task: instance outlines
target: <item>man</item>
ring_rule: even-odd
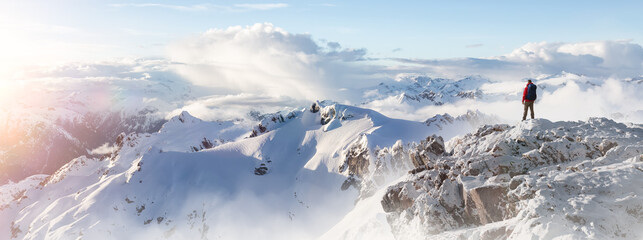
[[[536,99],[536,93],[537,85],[533,84],[531,80],[528,80],[527,86],[525,87],[522,99],[522,104],[523,102],[524,108],[523,116],[522,120],[526,119],[528,107],[530,110],[531,114],[531,118],[534,119],[534,102]]]

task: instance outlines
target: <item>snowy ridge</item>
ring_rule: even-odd
[[[538,239],[549,239],[555,236],[636,239],[641,234],[634,226],[643,223],[640,188],[623,186],[629,180],[632,186],[638,186],[643,173],[643,127],[635,124],[622,124],[600,117],[584,122],[552,122],[541,119],[525,121],[517,125],[486,125],[468,134],[463,135],[494,118],[473,111],[461,116],[440,115],[418,122],[388,118],[372,110],[323,101],[303,109],[266,115],[253,127],[242,121],[203,121],[184,112],[168,120],[158,132],[121,134],[101,151],[74,159],[50,176],[35,176],[19,183],[5,185],[0,190],[0,235],[4,238],[32,239],[107,238],[129,239],[140,237],[162,239],[236,239],[259,238],[288,239],[372,239],[462,238],[469,239],[534,237]],[[588,208],[605,210],[605,217],[584,209]],[[263,126],[265,131],[251,134]]]
[[[310,238],[320,235],[334,224],[351,208],[366,184],[352,184],[349,179],[369,181],[376,170],[375,150],[392,146],[402,138],[409,142],[418,141],[435,130],[422,123],[388,118],[374,111],[328,102],[319,102],[317,111],[313,108],[299,110],[283,122],[267,120],[275,125],[265,132],[254,137],[249,137],[248,127],[234,122],[212,122],[202,121],[184,112],[168,121],[157,133],[139,134],[120,134],[109,151],[100,155],[76,158],[40,183],[38,187],[27,189],[20,200],[3,205],[0,233],[5,236],[25,239],[95,237],[132,238],[141,234],[147,238],[192,239],[221,237],[235,239],[268,235],[273,238]],[[347,158],[354,146],[366,146],[363,161],[369,164],[363,176],[350,169]],[[195,144],[200,144],[204,138],[212,142],[212,148],[194,151]],[[241,231],[232,227],[244,225],[262,226]],[[266,218],[251,219],[255,213]]]

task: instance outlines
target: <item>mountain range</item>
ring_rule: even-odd
[[[611,118],[595,117],[580,121],[563,121],[540,118],[518,122],[499,109],[495,111],[476,110],[444,112],[420,119],[410,113],[446,109],[463,103],[499,106],[506,101],[519,101],[523,82],[506,83],[475,76],[456,80],[418,75],[401,75],[393,81],[349,91],[362,99],[359,104],[347,104],[340,101],[312,101],[306,106],[283,106],[282,110],[241,112],[233,119],[202,119],[187,111],[174,111],[189,102],[198,104],[203,100],[192,87],[168,77],[155,77],[137,72],[121,78],[117,84],[106,84],[104,79],[42,93],[41,99],[57,99],[54,105],[33,101],[30,109],[3,108],[4,136],[0,150],[5,184],[0,187],[0,235],[4,239],[417,239],[582,239],[641,239],[643,220],[643,143],[643,125],[622,120],[635,119],[641,111],[613,112]],[[569,87],[591,91],[600,87],[607,90],[611,82],[568,73],[538,78],[542,106]],[[393,104],[411,115],[390,114],[386,104]],[[618,83],[640,89],[640,78]],[[100,94],[107,94],[108,108],[100,107]]]

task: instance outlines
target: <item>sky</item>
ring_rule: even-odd
[[[36,87],[58,99],[59,95],[76,97],[99,84],[107,85],[114,99],[129,94],[146,106],[156,102],[159,109],[167,104],[168,117],[187,109],[198,117],[215,118],[219,116],[233,117],[258,107],[266,111],[275,111],[284,106],[303,106],[317,100],[331,99],[348,104],[363,103],[361,90],[409,74],[458,79],[474,75],[501,82],[514,81],[500,86],[520,89],[519,82],[528,78],[539,79],[566,73],[607,83],[610,78],[622,80],[615,87],[599,84],[593,89],[616,94],[643,77],[643,32],[640,27],[643,17],[638,11],[643,8],[642,1],[438,1],[184,1],[4,0],[0,2],[0,99],[0,107],[16,100],[17,96],[31,95],[17,90],[32,91]],[[137,88],[166,82],[175,81],[174,93],[189,89],[190,102],[179,96],[148,96]],[[561,92],[561,101],[569,101],[570,92],[581,98],[596,96],[594,92],[581,88]],[[624,105],[620,101],[612,101],[601,114],[589,113],[577,116],[612,116],[614,106]],[[643,120],[643,110],[636,104],[631,108],[617,110]],[[431,109],[411,119],[416,120],[451,111],[446,109]],[[48,98],[41,96],[28,104],[55,104],[42,100]],[[401,118],[411,116],[415,108],[396,115]],[[393,108],[384,103],[378,112]],[[129,106],[131,101],[109,107]],[[471,106],[464,104],[461,110],[470,110]],[[611,97],[603,93],[599,99],[607,99]],[[628,92],[625,97],[636,96]]]
[[[232,26],[248,26],[258,23],[270,23],[292,33],[308,34],[317,42],[336,42],[347,48],[366,49],[370,58],[411,58],[434,59],[499,56],[530,42],[573,42],[611,40],[627,40],[639,44],[643,43],[643,32],[640,27],[643,17],[638,11],[643,8],[642,1],[377,1],[174,1],[160,0],[156,1],[34,0],[4,0],[0,4],[0,49],[3,53],[0,59],[5,71],[10,71],[9,66],[66,61],[89,61],[128,57],[165,57],[167,44],[213,28],[222,29]]]

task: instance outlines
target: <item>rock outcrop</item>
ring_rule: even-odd
[[[527,120],[517,126],[501,125],[487,125],[468,135],[451,140],[445,145],[440,137],[432,136],[423,141],[408,154],[415,169],[410,171],[406,179],[389,187],[381,202],[392,230],[397,239],[415,239],[419,236],[427,239],[437,236],[452,238],[458,235],[439,235],[456,229],[476,229],[481,239],[502,239],[530,234],[528,228],[517,231],[514,227],[517,222],[530,222],[532,228],[535,221],[554,221],[549,216],[563,215],[566,220],[561,224],[576,228],[590,228],[602,236],[631,236],[621,230],[589,226],[585,217],[576,216],[580,213],[575,209],[582,203],[569,203],[571,198],[594,196],[596,190],[615,183],[601,181],[607,176],[595,174],[601,171],[609,171],[602,165],[619,163],[612,168],[618,168],[623,161],[641,162],[643,158],[643,128],[637,125],[629,126],[598,117],[585,122],[561,122],[553,123],[546,120]],[[643,208],[641,203],[624,208],[613,200],[610,209],[626,213],[632,208]],[[581,172],[595,184],[563,180]],[[624,178],[643,173],[627,169]],[[635,222],[643,219],[639,214],[629,214]],[[461,238],[466,238],[471,232],[459,231]],[[493,222],[512,221],[502,225],[489,225]]]

